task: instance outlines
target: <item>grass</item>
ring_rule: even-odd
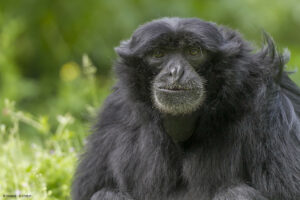
[[[46,199],[69,199],[69,190],[72,176],[78,152],[73,142],[72,136],[74,133],[67,127],[75,121],[71,115],[58,115],[58,125],[54,134],[49,130],[49,124],[42,118],[36,120],[33,116],[27,115],[20,111],[14,110],[14,102],[6,101],[5,114],[10,116],[12,127],[6,127],[3,123],[0,127],[0,143],[1,141],[0,151],[1,155],[0,160],[1,171],[0,169],[0,182],[2,195],[31,195],[33,199],[41,200]],[[46,139],[40,144],[21,139],[22,131],[20,128],[21,123],[33,128]]]
[[[91,118],[96,115],[96,111],[109,92],[109,89],[112,83],[111,80],[102,81],[99,87],[95,77],[96,68],[92,64],[87,56],[83,56],[83,62],[82,67],[73,62],[67,63],[62,66],[60,76],[64,83],[61,87],[63,88],[62,96],[52,102],[60,108],[46,109],[47,115],[37,116],[17,109],[18,105],[14,102],[7,99],[3,100],[2,118],[3,120],[0,124],[0,193],[0,198],[7,199],[21,199],[44,200],[59,200],[70,199],[70,188],[74,171],[77,161],[78,156],[82,150],[84,139],[89,133],[89,127],[91,123]],[[64,109],[71,112],[59,115]]]

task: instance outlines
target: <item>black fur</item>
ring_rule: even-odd
[[[290,79],[283,70],[285,64],[288,60],[287,55],[278,53],[271,39],[265,33],[266,43],[262,50],[255,53],[247,42],[235,31],[196,19],[164,18],[139,27],[130,40],[124,42],[116,50],[120,57],[115,66],[118,81],[113,92],[106,100],[93,133],[88,139],[86,151],[82,156],[77,170],[72,190],[73,200],[187,200],[300,200],[300,89]],[[156,72],[148,68],[143,56],[154,47],[153,40],[158,40],[160,46],[172,42],[167,38],[171,34],[180,35],[190,43],[200,43],[211,56],[208,62],[197,72],[207,79],[206,87],[207,95],[205,101],[199,108],[199,117],[196,130],[188,142],[176,143],[166,134],[162,125],[161,114],[151,103],[151,82]]]

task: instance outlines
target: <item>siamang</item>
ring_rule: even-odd
[[[74,180],[72,190],[72,200],[290,200],[300,200],[300,90],[283,69],[289,58],[289,52],[278,53],[272,39],[265,33],[264,44],[261,50],[254,51],[255,47],[243,39],[239,33],[228,28],[194,18],[162,18],[142,25],[133,34],[129,40],[121,42],[120,46],[115,49],[119,57],[114,68],[118,80],[104,104],[92,134],[88,139],[85,152],[81,157]]]

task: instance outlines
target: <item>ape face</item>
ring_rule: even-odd
[[[189,113],[197,109],[203,101],[205,97],[205,91],[204,87],[205,79],[196,72],[197,68],[204,64],[206,57],[205,52],[202,51],[201,46],[196,45],[192,46],[188,46],[183,42],[181,47],[166,47],[153,50],[150,54],[146,56],[146,60],[149,66],[149,67],[157,69],[158,73],[155,77],[152,86],[152,96],[154,105],[163,112],[176,115],[177,114],[184,114]],[[178,40],[179,44],[182,41]]]
[[[198,109],[203,103],[206,97],[206,86],[207,81],[206,74],[207,69],[211,63],[213,57],[218,54],[219,48],[221,44],[222,37],[217,29],[213,24],[196,19],[170,19],[166,18],[161,20],[153,21],[142,26],[136,30],[131,39],[122,43],[120,47],[116,48],[117,53],[127,61],[131,58],[139,59],[139,65],[133,64],[131,66],[140,66],[143,62],[142,71],[147,70],[147,77],[134,81],[139,83],[144,82],[143,87],[137,90],[145,90],[149,88],[149,94],[145,94],[151,97],[153,105],[163,113],[175,115],[188,114]],[[134,77],[141,77],[141,74],[135,74]],[[136,70],[141,72],[141,69]]]

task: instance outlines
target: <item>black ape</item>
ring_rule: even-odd
[[[276,51],[271,39],[266,36],[266,44],[261,51],[254,53],[250,45],[242,39],[238,33],[226,28],[196,19],[164,18],[146,24],[137,29],[130,40],[122,42],[116,51],[120,57],[115,67],[118,80],[113,92],[107,99],[93,133],[89,138],[86,152],[81,158],[76,174],[72,191],[73,200],[233,200],[300,200],[300,90],[288,77],[283,68],[288,59],[288,54],[281,55]]]

